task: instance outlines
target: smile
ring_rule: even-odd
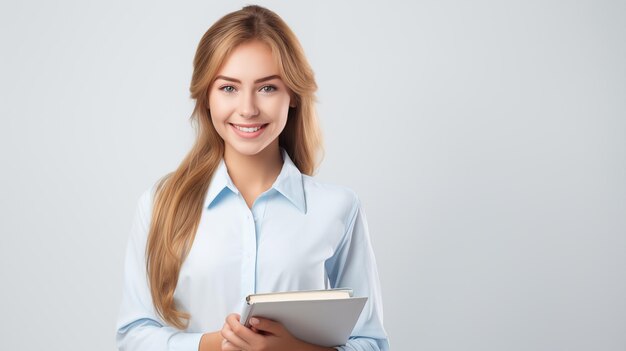
[[[241,131],[249,133],[255,132],[263,128],[265,125],[258,126],[254,127],[245,127],[237,125],[232,125],[236,128]]]
[[[265,129],[268,124],[258,124],[240,125],[232,124],[231,122],[230,126],[231,125],[236,134],[237,134],[241,137],[248,139],[255,138],[259,136],[263,133]]]

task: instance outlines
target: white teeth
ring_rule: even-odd
[[[242,127],[235,125],[236,128],[241,131],[245,132],[250,133],[258,131],[261,127],[250,128]]]

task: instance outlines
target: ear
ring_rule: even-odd
[[[296,97],[294,93],[292,92],[290,92],[290,101],[289,105],[291,108],[295,108],[296,106]]]

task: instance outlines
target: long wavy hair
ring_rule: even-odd
[[[226,15],[213,24],[202,37],[195,53],[190,91],[195,106],[190,119],[195,128],[196,138],[194,145],[175,171],[168,173],[157,182],[151,221],[146,248],[146,265],[151,294],[155,310],[166,323],[179,329],[187,329],[190,313],[178,309],[174,299],[174,294],[182,264],[188,254],[194,239],[202,213],[204,200],[212,177],[224,154],[224,143],[212,124],[208,101],[208,95],[215,76],[233,49],[243,43],[253,40],[259,40],[270,46],[282,79],[295,96],[296,106],[289,109],[287,123],[279,138],[279,145],[285,149],[302,174],[314,175],[323,153],[322,139],[315,109],[317,85],[313,73],[298,39],[288,26],[276,13],[257,5],[250,5]]]

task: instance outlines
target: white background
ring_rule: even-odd
[[[318,178],[352,187],[362,199],[367,214],[381,278],[386,325],[392,350],[626,350],[626,4],[622,1],[460,1],[258,2],[277,12],[297,34],[314,69],[319,87],[319,113],[326,141],[326,156]],[[143,190],[177,166],[191,146],[193,131],[188,119],[192,109],[189,93],[193,54],[202,35],[216,19],[248,3],[234,1],[3,1],[0,7],[0,155],[1,167],[0,219],[1,350],[114,350],[115,321],[121,297],[123,255],[137,199]]]

